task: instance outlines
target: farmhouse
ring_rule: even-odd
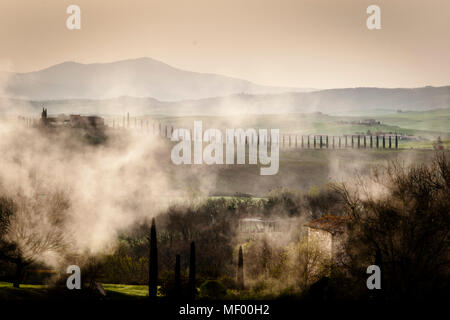
[[[41,124],[45,126],[52,127],[65,127],[87,129],[87,130],[92,129],[96,130],[100,129],[104,129],[105,126],[104,119],[98,116],[69,115],[69,116],[62,114],[57,116],[49,117],[47,113],[47,109],[43,108],[41,115]]]
[[[343,217],[331,215],[329,215],[313,220],[304,225],[308,228],[308,242],[317,244],[328,256],[331,260],[335,260],[338,254],[342,251],[346,233],[346,225],[347,219]]]

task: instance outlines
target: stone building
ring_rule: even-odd
[[[314,243],[319,246],[328,257],[330,259],[334,261],[340,252],[342,252],[346,233],[346,225],[347,219],[344,217],[328,215],[311,221],[305,225],[308,229],[308,242]]]
[[[105,123],[103,118],[95,115],[90,116],[76,115],[71,114],[69,116],[62,114],[52,117],[48,116],[47,109],[43,107],[41,114],[41,124],[48,127],[66,127],[83,129],[88,130],[103,130],[105,127]]]

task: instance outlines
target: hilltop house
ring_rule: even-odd
[[[70,115],[69,120],[70,126],[74,128],[103,128],[104,126],[104,119],[100,117],[96,116],[88,116],[74,115]]]
[[[104,119],[98,116],[92,116],[72,115],[68,116],[63,114],[57,116],[49,117],[47,113],[47,109],[43,107],[41,114],[41,124],[47,126],[53,126],[51,127],[61,126],[73,128],[80,128],[89,130],[90,129],[103,129],[105,125]]]

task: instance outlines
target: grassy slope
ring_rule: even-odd
[[[42,285],[33,285],[25,284],[20,286],[20,288],[14,288],[12,283],[4,282],[0,282],[0,301],[9,300],[23,300],[45,298],[47,295],[47,290],[46,286]]]
[[[379,119],[385,123],[387,123],[405,128],[416,130],[436,131],[450,133],[450,109],[436,109],[438,110],[433,110],[421,112],[410,112],[398,113],[390,115],[380,116]]]
[[[237,192],[251,194],[255,196],[265,196],[271,190],[278,187],[287,187],[307,191],[312,187],[320,187],[328,182],[340,180],[343,175],[350,176],[356,172],[367,173],[369,169],[375,165],[385,165],[388,161],[395,160],[410,162],[429,162],[433,156],[434,152],[423,150],[364,150],[358,151],[349,149],[332,151],[318,150],[301,150],[296,149],[282,152],[280,156],[280,165],[278,174],[273,176],[261,176],[259,171],[260,165],[237,165],[224,167],[220,166],[212,167],[203,166],[202,173],[212,173],[214,183],[209,184],[209,191],[215,195],[233,195]],[[178,176],[182,174],[188,175],[194,168],[186,166]],[[194,172],[188,179],[195,179]]]
[[[148,296],[148,286],[144,285],[135,285],[113,284],[102,284],[103,287],[108,295],[120,294],[123,295],[133,297],[144,297]]]
[[[60,290],[56,292],[51,291],[46,285],[38,285],[22,284],[19,289],[13,287],[12,283],[6,282],[0,282],[0,301],[11,300],[34,300],[45,299],[54,297],[59,298],[63,297],[66,292],[69,296],[70,290]],[[142,285],[133,285],[111,284],[102,284],[109,298],[114,299],[136,299],[148,296],[148,286]]]

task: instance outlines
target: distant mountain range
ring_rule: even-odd
[[[257,94],[269,94],[293,91],[312,91],[308,89],[262,86],[245,80],[214,74],[192,72],[178,69],[159,61],[149,58],[132,59],[108,63],[83,64],[74,62],[61,63],[39,71],[24,73],[0,73],[0,77],[9,79],[2,93],[8,97],[35,100],[72,99],[108,99],[122,96],[149,97],[164,101],[174,101],[224,96],[240,93]]]
[[[205,115],[247,113],[272,113],[319,112],[331,114],[361,114],[402,111],[418,111],[442,108],[450,108],[450,86],[413,88],[348,88],[320,90],[262,86],[243,80],[219,75],[190,72],[174,68],[164,63],[148,58],[141,58],[110,63],[86,64],[71,62],[62,63],[43,70],[27,73],[0,73],[0,78],[4,84],[0,91],[0,113],[35,112],[44,105],[49,108],[49,113],[116,114],[124,114],[128,112],[135,115],[156,114],[185,115]]]

